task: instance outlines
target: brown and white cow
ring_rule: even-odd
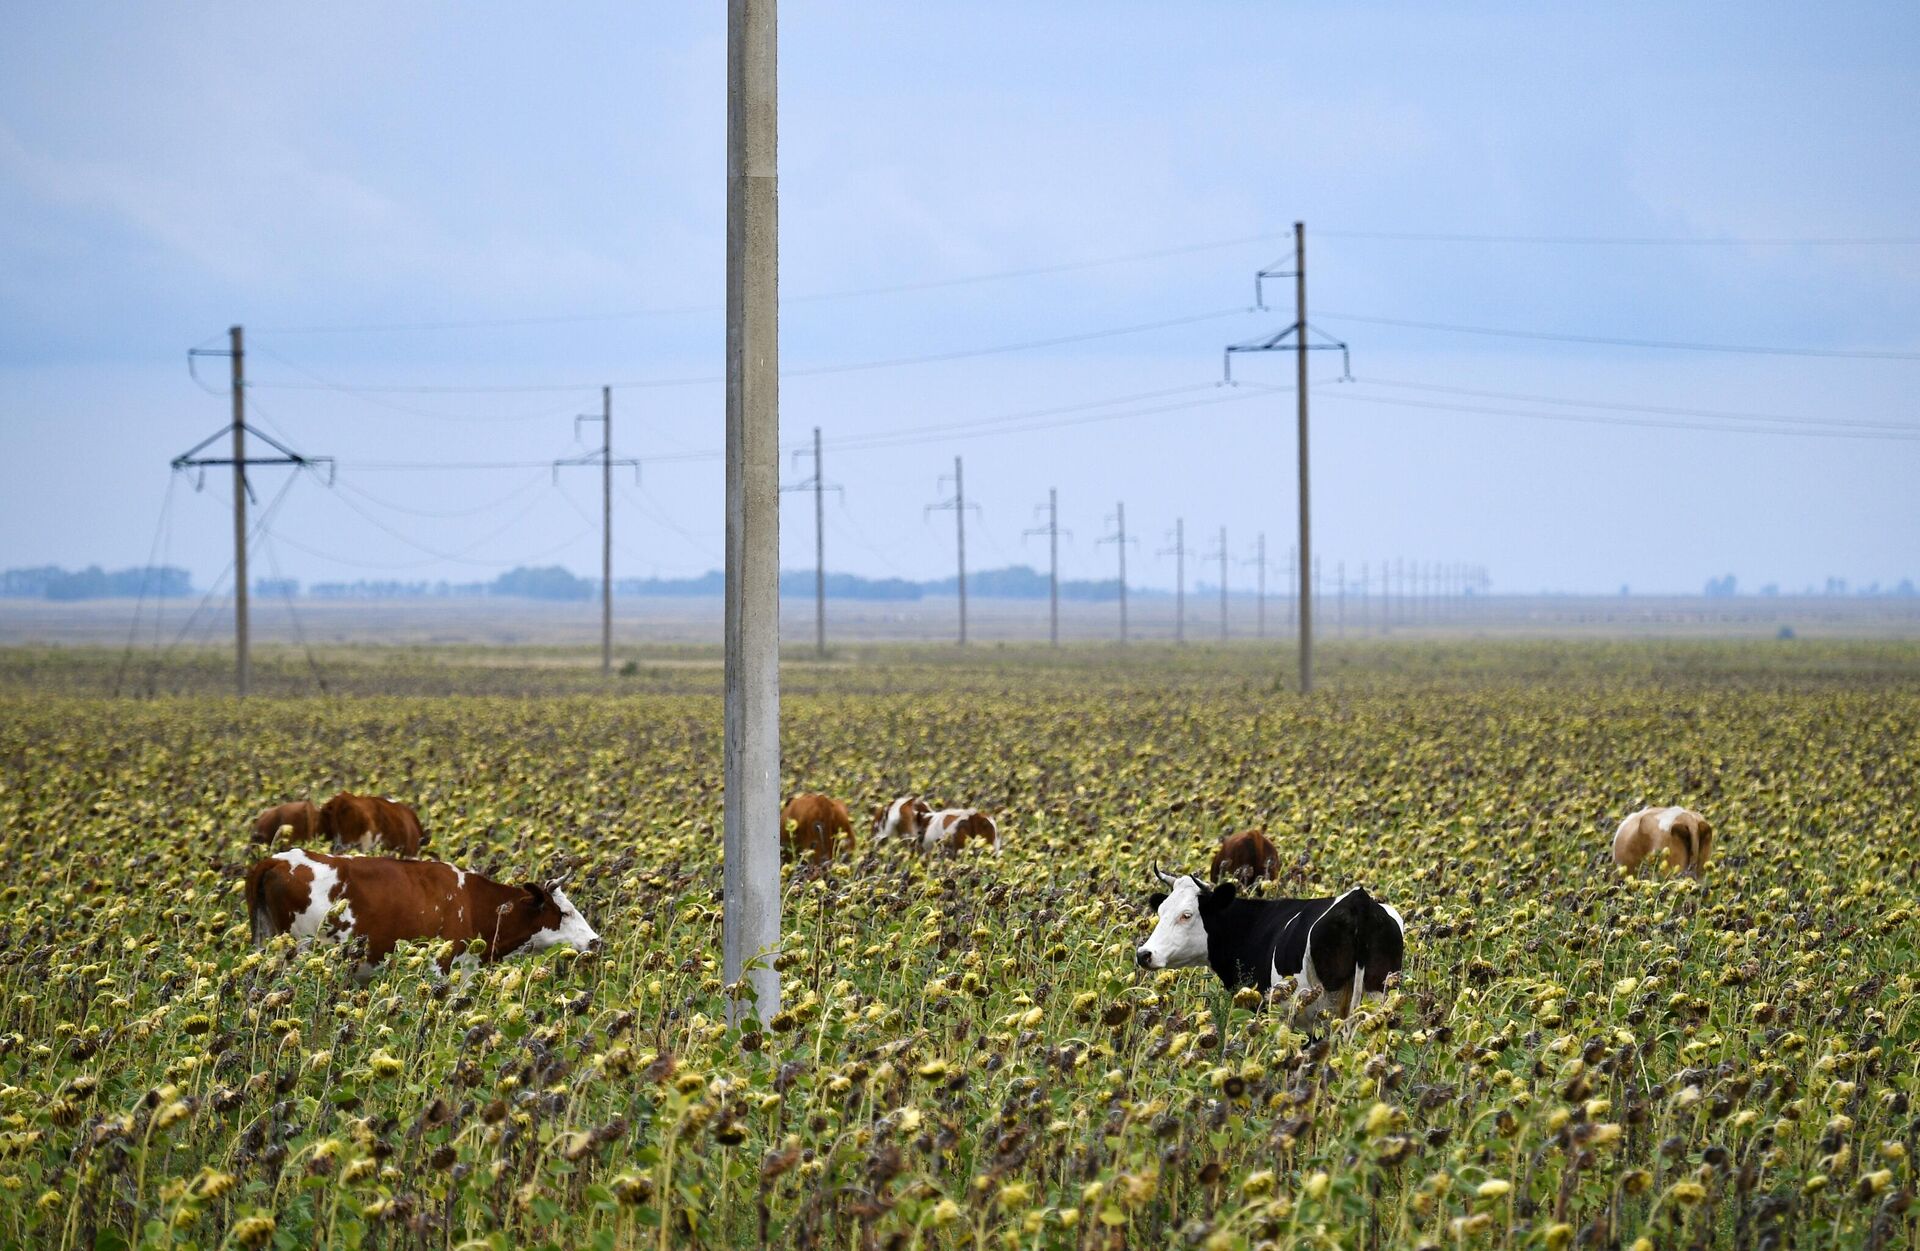
[[[355,936],[365,939],[369,964],[382,960],[400,940],[449,939],[462,949],[476,937],[486,944],[478,959],[490,963],[521,951],[536,952],[561,943],[589,951],[600,940],[557,883],[508,886],[439,861],[409,861],[380,857],[340,857],[293,848],[259,861],[246,873],[245,894],[253,941],[258,945],[279,934],[290,933],[303,945],[323,935],[343,941]],[[329,914],[344,900],[337,917]]]
[[[282,826],[290,826],[293,831],[292,841],[297,844],[312,841],[317,837],[320,808],[310,801],[302,800],[279,804],[262,811],[254,822],[254,841],[272,845]]]
[[[342,790],[321,807],[315,835],[329,840],[335,848],[348,847],[364,851],[387,850],[404,857],[416,856],[429,839],[412,807],[388,798],[354,794]]]
[[[1262,829],[1256,828],[1229,835],[1222,841],[1211,862],[1208,877],[1215,882],[1235,878],[1244,886],[1260,878],[1276,880],[1280,877],[1280,861],[1277,851]]]
[[[1683,807],[1645,807],[1624,819],[1618,828],[1612,846],[1612,855],[1616,864],[1629,870],[1635,870],[1649,854],[1665,855],[1669,866],[1697,877],[1702,873],[1710,851],[1713,835],[1712,825],[1698,813]]]
[[[854,849],[854,831],[846,806],[839,801],[818,793],[799,793],[790,798],[782,810],[781,842],[783,851],[819,863],[832,858],[840,849],[843,835],[846,850],[850,852]]]
[[[901,839],[917,844],[925,834],[927,825],[934,811],[927,801],[917,795],[908,795],[896,799],[876,812],[873,824],[873,836],[875,840]]]
[[[996,854],[1002,849],[996,823],[986,814],[976,809],[945,809],[932,813],[928,819],[919,844],[924,851],[941,845],[958,851],[971,841],[988,843]]]

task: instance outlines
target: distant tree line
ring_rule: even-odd
[[[305,588],[307,598],[351,600],[502,597],[579,602],[599,595],[599,580],[579,577],[558,565],[513,568],[486,582],[369,580],[316,582]],[[0,571],[0,597],[68,601],[141,596],[176,599],[193,593],[189,571],[172,565],[107,571],[96,565],[73,572],[54,565]],[[914,601],[926,596],[953,596],[957,590],[956,577],[920,581],[830,573],[826,577],[826,593],[833,599],[864,601]],[[968,577],[969,593],[985,598],[1044,599],[1048,593],[1047,575],[1026,565],[974,571]],[[724,592],[724,573],[714,570],[688,578],[616,578],[613,591],[617,597],[717,597]],[[1807,587],[1804,595],[1911,598],[1919,593],[1910,577],[1887,587],[1878,582],[1852,588],[1846,579],[1829,577],[1823,588]],[[1060,596],[1069,601],[1106,602],[1118,599],[1118,580],[1068,580],[1060,581]],[[811,597],[816,585],[812,570],[784,570],[780,576],[780,594],[790,597]],[[256,596],[290,599],[301,594],[301,583],[291,578],[262,578],[253,583]],[[1740,594],[1735,575],[1708,578],[1702,593],[1709,598],[1728,598]],[[1165,596],[1168,592],[1141,587],[1131,591],[1142,598]],[[1766,597],[1783,594],[1777,585],[1768,584],[1756,593]],[[1193,588],[1195,594],[1210,593],[1204,582]]]
[[[133,598],[142,595],[160,598],[180,598],[193,592],[188,570],[172,566],[138,567],[109,571],[95,565],[82,570],[70,571],[57,566],[8,569],[0,573],[0,597],[71,601],[107,598]]]

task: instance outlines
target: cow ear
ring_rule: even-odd
[[[532,907],[536,910],[543,909],[551,899],[546,887],[538,884],[529,883],[524,888],[529,896]]]
[[[1209,903],[1218,904],[1224,904],[1232,901],[1237,895],[1237,884],[1230,879],[1215,886],[1203,895]]]
[[[1152,892],[1147,898],[1148,905],[1150,910],[1157,912],[1168,896],[1165,892]]]

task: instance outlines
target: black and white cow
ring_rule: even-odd
[[[1341,1005],[1340,1016],[1350,1015],[1364,992],[1380,992],[1389,976],[1401,970],[1404,956],[1404,923],[1399,913],[1357,887],[1338,897],[1310,899],[1256,899],[1239,897],[1234,881],[1208,885],[1192,875],[1173,876],[1154,870],[1169,889],[1149,897],[1159,919],[1149,940],[1137,949],[1136,962],[1145,969],[1209,966],[1229,988],[1252,986],[1265,993],[1316,994],[1305,1010],[1309,1018],[1334,1005]]]

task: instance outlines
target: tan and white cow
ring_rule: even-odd
[[[1613,841],[1612,855],[1616,864],[1629,870],[1635,870],[1649,854],[1665,856],[1670,867],[1698,877],[1705,868],[1713,838],[1713,827],[1702,815],[1684,807],[1645,807],[1621,821]]]
[[[958,851],[970,842],[988,843],[996,854],[1001,850],[1000,836],[995,821],[985,813],[973,808],[951,808],[933,812],[928,819],[919,844],[924,851],[942,846]]]
[[[339,940],[357,937],[366,940],[368,964],[382,960],[400,940],[445,939],[463,948],[474,938],[485,944],[477,958],[488,963],[523,951],[536,952],[561,943],[583,950],[597,946],[599,938],[556,882],[508,886],[443,862],[371,857],[342,857],[293,848],[253,864],[245,878],[245,898],[255,944],[287,932],[304,944],[323,936]]]
[[[873,838],[877,841],[900,839],[917,845],[926,832],[927,823],[933,814],[932,806],[918,795],[908,795],[897,798],[875,812],[873,824]]]

